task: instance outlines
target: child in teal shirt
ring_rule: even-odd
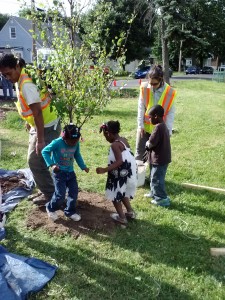
[[[76,213],[76,204],[78,193],[78,186],[76,176],[73,165],[75,159],[79,167],[87,173],[90,171],[85,164],[81,155],[80,150],[80,145],[79,141],[80,137],[80,128],[72,124],[65,126],[62,136],[54,140],[42,150],[42,154],[47,166],[52,168],[52,172],[55,185],[55,191],[53,195],[51,200],[46,205],[46,210],[49,217],[54,221],[58,219],[58,216],[56,212],[61,206],[65,199],[66,191],[68,187],[68,194],[66,206],[64,210],[64,214],[71,219],[75,221],[79,221],[82,217]]]

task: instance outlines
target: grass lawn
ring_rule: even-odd
[[[225,110],[225,84],[201,80],[173,82],[178,92],[176,103],[175,131],[171,139],[173,160],[168,169],[166,180],[168,194],[172,200],[172,207],[168,209],[152,206],[143,198],[143,194],[149,191],[148,185],[138,188],[133,205],[138,214],[138,220],[130,225],[126,230],[118,228],[111,235],[94,232],[80,236],[76,241],[68,234],[61,236],[50,235],[41,229],[33,231],[26,228],[26,219],[33,204],[25,200],[18,205],[15,210],[9,213],[6,226],[7,236],[1,243],[9,251],[17,254],[39,258],[59,267],[54,278],[40,293],[30,295],[29,299],[98,300],[113,299],[120,300],[125,299],[134,300],[159,299],[172,300],[201,299],[208,300],[225,299],[225,257],[210,257],[210,247],[225,247],[225,194],[186,188],[181,185],[186,182],[220,188],[224,188],[225,178],[224,158],[225,154],[225,120],[223,114]],[[111,119],[121,121],[121,135],[127,137],[133,149],[135,145],[137,110],[137,98],[114,98],[102,115],[96,116],[82,129],[84,141],[81,146],[83,157],[90,169],[89,175],[77,169],[78,183],[83,190],[104,194],[106,175],[96,175],[95,168],[99,166],[106,166],[109,145],[104,139],[103,135],[98,133],[99,125],[103,122]],[[13,170],[26,167],[27,134],[18,120],[17,113],[9,113],[7,121],[0,123],[1,143],[1,168]]]

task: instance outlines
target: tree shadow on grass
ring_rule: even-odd
[[[55,244],[52,240],[44,241],[31,237],[24,239],[24,236],[17,231],[15,227],[9,226],[8,231],[10,235],[16,237],[16,241],[24,243],[23,252],[17,254],[28,256],[30,251],[26,251],[26,247],[35,249],[40,255],[49,256],[59,264],[59,268],[53,280],[55,284],[61,287],[60,290],[64,292],[59,299],[68,299],[68,297],[63,297],[67,292],[72,299],[124,299],[137,299],[141,300],[150,299],[178,299],[191,300],[192,298],[187,291],[182,291],[174,285],[170,284],[159,278],[160,275],[151,275],[143,270],[143,264],[136,264],[131,261],[124,262],[120,262],[106,253],[101,253],[101,249],[95,249],[91,250],[83,247],[82,244],[77,243],[76,246],[62,245]],[[51,284],[42,291],[37,294],[32,294],[28,299],[45,299],[48,293],[51,288]],[[13,251],[16,245],[15,240],[13,246],[9,241],[9,247],[8,251]],[[60,264],[63,264],[63,268],[60,268]],[[117,246],[120,244],[113,241]]]

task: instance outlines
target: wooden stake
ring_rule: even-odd
[[[225,256],[225,248],[210,248],[210,252],[212,256]]]
[[[220,188],[216,188],[207,186],[199,185],[187,183],[182,183],[182,185],[188,188],[199,189],[205,189],[211,191],[216,191],[220,192],[225,193],[225,189]]]

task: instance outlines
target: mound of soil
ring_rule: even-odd
[[[102,196],[96,193],[89,193],[84,191],[80,191],[78,195],[77,208],[78,213],[80,214],[82,218],[80,222],[75,222],[69,219],[64,216],[63,209],[58,211],[59,219],[54,222],[48,218],[44,205],[40,206],[33,205],[35,206],[29,213],[27,221],[27,227],[34,229],[34,230],[41,227],[47,231],[52,234],[62,235],[66,233],[70,233],[73,237],[77,238],[81,233],[86,234],[90,233],[92,231],[97,231],[101,233],[109,233],[114,229],[116,225],[110,217],[110,213],[115,212],[113,204]],[[17,174],[16,176],[12,176],[0,178],[0,183],[2,190],[2,194],[6,193],[14,188],[24,185],[23,181],[24,175],[22,174]]]
[[[25,187],[26,185],[23,180],[24,180],[24,175],[20,173],[14,176],[10,176],[2,178],[0,178],[0,185],[2,190],[2,194],[4,194],[13,189],[13,188],[20,187]]]
[[[78,213],[81,215],[82,219],[78,222],[73,221],[69,219],[64,216],[63,210],[57,211],[59,219],[54,222],[50,219],[48,217],[44,206],[36,206],[31,210],[27,220],[27,227],[34,229],[40,228],[40,227],[46,230],[52,234],[62,235],[66,233],[70,233],[73,237],[77,238],[81,233],[86,234],[90,233],[92,231],[97,231],[103,233],[108,233],[112,231],[116,226],[110,217],[110,213],[115,211],[113,204],[109,201],[105,200],[104,197],[98,194],[81,191],[78,195],[77,208]]]

